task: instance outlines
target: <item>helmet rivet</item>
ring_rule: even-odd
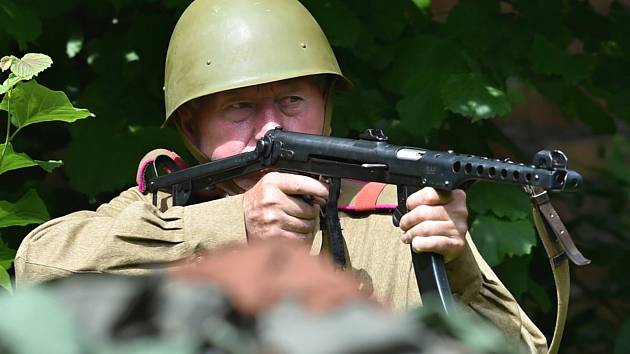
[[[207,60],[206,63],[206,65],[211,65],[211,60]]]
[[[302,43],[300,44],[303,49],[305,49],[307,47],[305,43]]]

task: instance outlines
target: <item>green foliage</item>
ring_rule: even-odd
[[[63,162],[56,160],[40,161],[32,159],[24,153],[15,152],[11,142],[22,128],[33,124],[52,121],[71,122],[88,117],[92,115],[88,110],[74,108],[64,93],[59,91],[52,91],[31,79],[52,65],[52,59],[45,54],[27,53],[21,59],[14,56],[6,56],[0,59],[0,68],[3,72],[10,69],[9,76],[0,87],[0,93],[5,95],[0,103],[0,110],[7,112],[7,117],[5,143],[0,145],[0,174],[32,166],[38,166],[50,173],[55,168],[60,166]],[[29,189],[16,203],[0,200],[0,228],[5,228],[11,226],[22,226],[42,223],[50,218],[45,204],[34,189]],[[11,249],[0,238],[0,286],[11,291],[11,283],[7,271],[11,266],[15,252]],[[11,133],[11,126],[17,128]]]

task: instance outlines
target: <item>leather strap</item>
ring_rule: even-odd
[[[533,217],[535,225],[549,260],[556,288],[557,302],[557,311],[556,322],[553,336],[548,353],[553,354],[558,353],[566,321],[570,292],[570,283],[569,260],[579,265],[585,265],[591,263],[579,251],[571,239],[569,234],[550,202],[546,191],[530,189],[531,198],[530,199],[533,205]]]

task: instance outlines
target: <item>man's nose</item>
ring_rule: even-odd
[[[271,102],[266,102],[258,107],[257,115],[256,119],[257,123],[256,135],[255,136],[256,140],[260,139],[264,136],[267,131],[274,129],[278,127],[282,127],[282,114],[275,105],[273,101]]]

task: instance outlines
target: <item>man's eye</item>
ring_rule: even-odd
[[[231,121],[243,121],[253,114],[255,108],[253,104],[248,102],[237,102],[229,105],[224,109],[224,114],[227,119]]]
[[[252,108],[253,105],[251,103],[245,102],[236,102],[238,103],[234,103],[228,106],[227,109],[245,109]]]
[[[287,105],[296,104],[302,101],[302,98],[298,96],[288,96],[281,99],[281,103]]]

